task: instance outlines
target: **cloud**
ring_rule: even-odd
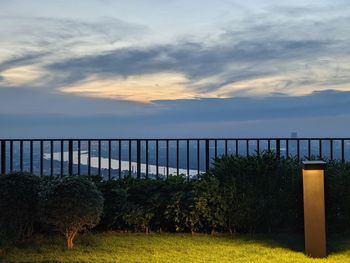
[[[317,90],[326,90],[332,88],[342,90],[349,90],[350,77],[348,76],[350,56],[348,50],[350,42],[350,33],[347,26],[350,22],[350,16],[337,16],[332,8],[332,15],[328,17],[324,16],[317,17],[311,16],[327,10],[324,6],[312,10],[312,6],[302,7],[282,7],[279,13],[275,14],[276,10],[272,8],[261,15],[252,15],[245,19],[235,21],[234,25],[225,25],[222,32],[214,40],[199,39],[192,41],[182,39],[173,43],[163,44],[156,44],[140,47],[132,46],[65,60],[47,65],[46,69],[63,77],[58,82],[63,86],[77,85],[81,82],[87,82],[93,75],[96,84],[98,78],[102,82],[107,79],[124,78],[142,76],[171,73],[180,74],[186,77],[186,87],[193,94],[193,98],[243,96],[261,96],[278,93],[293,95],[302,95]],[[293,21],[290,14],[301,8],[303,12]],[[339,25],[336,30],[332,30],[335,24]],[[101,93],[105,92],[101,86]]]
[[[39,17],[7,16],[0,16],[0,22],[2,26],[0,30],[2,38],[0,57],[0,71],[8,69],[12,67],[33,64],[46,64],[95,53],[114,48],[129,45],[128,41],[136,40],[147,32],[148,28],[135,24],[126,22],[116,18],[105,17],[101,17],[93,21],[84,21],[77,19]]]
[[[347,58],[340,60],[335,64],[332,58],[322,62],[323,53],[333,54],[332,43],[325,41],[277,41],[271,40],[267,42],[245,42],[234,45],[213,46],[209,48],[197,43],[178,43],[174,45],[159,46],[139,49],[129,48],[121,49],[98,55],[89,56],[52,64],[47,66],[47,70],[56,74],[64,76],[61,85],[66,86],[75,86],[82,82],[88,82],[94,75],[94,82],[97,87],[99,78],[101,82],[101,95],[105,92],[103,83],[106,79],[111,81],[117,77],[126,79],[158,74],[161,80],[163,75],[172,72],[176,74],[181,74],[186,77],[186,87],[194,97],[227,97],[236,95],[238,90],[245,90],[247,94],[255,95],[260,94],[271,94],[275,91],[293,95],[310,93],[314,90],[330,89],[329,85],[334,85],[333,88],[345,89],[345,87],[338,87],[350,80],[346,76],[340,84],[338,77],[339,73],[345,75],[348,69]],[[159,89],[161,93],[165,93],[166,85],[162,85]],[[149,89],[145,88],[144,92],[153,92]],[[115,88],[116,94],[119,89]],[[155,86],[157,81],[153,80]]]
[[[2,72],[2,83],[7,86],[17,86],[26,85],[30,84],[34,86],[39,86],[43,83],[41,79],[44,75],[40,67],[32,66],[33,65],[29,65],[27,66],[23,66],[12,68],[9,69]]]
[[[39,63],[42,59],[46,59],[44,58],[50,53],[43,51],[45,52],[26,52],[23,54],[18,54],[8,59],[3,60],[0,64],[0,72],[1,72],[12,69],[18,67],[28,66]]]
[[[268,7],[260,12],[247,12],[245,18],[233,19],[207,37],[191,37],[175,36],[173,43],[146,42],[147,34],[156,34],[144,26],[112,18],[101,18],[91,22],[69,19],[54,19],[43,17],[30,18],[26,17],[4,17],[0,19],[9,25],[15,23],[12,27],[4,27],[4,46],[15,40],[18,50],[17,55],[6,55],[7,59],[0,63],[0,73],[7,85],[32,87],[34,78],[22,76],[22,80],[9,81],[9,72],[23,72],[23,67],[33,67],[40,70],[36,75],[41,77],[36,86],[56,92],[68,92],[83,96],[95,96],[107,99],[145,101],[165,100],[171,97],[175,99],[188,98],[224,98],[242,96],[268,96],[272,94],[303,95],[319,90],[335,89],[344,91],[349,90],[350,30],[348,26],[350,18],[346,11],[336,11],[335,7],[331,8],[331,15],[326,16],[327,4],[318,6],[312,5]],[[291,15],[299,10],[300,14],[295,18]]]
[[[182,74],[161,73],[156,74],[149,74],[137,76],[131,76],[124,78],[117,77],[112,79],[102,80],[97,78],[91,77],[86,80],[85,81],[74,86],[66,87],[61,90],[66,93],[98,98],[105,98],[117,100],[122,100],[143,102],[147,103],[156,100],[173,99],[171,100],[182,99],[190,99],[194,97],[194,95],[186,86],[187,79]]]

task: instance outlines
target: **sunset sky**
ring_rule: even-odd
[[[317,1],[305,0],[284,1],[272,0],[221,1],[193,0],[144,0],[112,0],[51,1],[43,0],[0,0],[0,137],[152,137],[289,136],[293,130],[301,136],[349,136],[350,119],[350,4],[348,0]]]

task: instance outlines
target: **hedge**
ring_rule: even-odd
[[[170,176],[167,180],[157,179],[138,179],[127,177],[119,180],[105,181],[98,177],[83,177],[99,189],[104,199],[103,210],[100,222],[94,229],[98,231],[112,230],[116,231],[169,232],[195,232],[212,233],[216,232],[247,233],[279,233],[283,232],[292,233],[303,231],[303,219],[301,166],[300,161],[293,158],[277,158],[272,152],[266,152],[257,156],[242,157],[238,156],[232,156],[217,158],[209,172],[187,182],[185,176]],[[11,216],[16,215],[18,208],[24,213],[31,228],[39,217],[37,214],[43,204],[36,197],[47,191],[53,193],[51,182],[55,180],[48,177],[39,178],[25,174],[13,174],[0,176],[0,207],[2,212],[0,222],[11,222]],[[350,188],[350,164],[334,161],[328,161],[326,167],[326,212],[328,233],[350,233],[350,196],[347,192]],[[41,219],[38,232],[46,221]],[[23,199],[17,197],[22,195],[30,197]],[[18,238],[28,235],[19,234]],[[30,182],[30,187],[23,187]],[[78,206],[80,202],[72,202]],[[24,229],[19,224],[17,228]],[[84,196],[90,194],[85,191]]]

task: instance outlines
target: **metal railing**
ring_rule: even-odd
[[[344,162],[350,159],[350,138],[199,138],[178,138],[174,139],[4,139],[0,140],[0,170],[1,174],[17,171],[26,171],[39,175],[70,175],[75,174],[100,175],[109,179],[118,178],[127,175],[132,175],[138,178],[152,176],[156,177],[174,174],[185,174],[188,178],[206,171],[210,168],[212,158],[224,155],[237,155],[248,156],[254,154],[259,154],[263,151],[274,151],[278,157],[294,156],[299,159],[307,159],[315,156],[319,158],[338,159]]]

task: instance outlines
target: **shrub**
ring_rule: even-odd
[[[120,180],[107,182],[103,181],[98,182],[98,186],[105,198],[105,203],[104,212],[100,223],[98,229],[142,231],[148,233],[152,230],[162,232],[163,230],[170,231],[174,231],[175,227],[172,220],[165,216],[165,212],[171,201],[173,194],[179,191],[184,191],[184,189],[190,187],[185,180],[185,176],[172,176],[167,180],[155,179],[143,179],[141,180],[130,177],[126,177]]]
[[[173,226],[173,229],[177,232],[184,231],[188,226],[193,234],[196,224],[196,218],[191,216],[190,211],[189,213],[190,208],[191,192],[189,191],[177,191],[172,193],[171,197],[164,213],[165,218],[169,224]]]
[[[257,156],[241,157],[232,156],[216,159],[212,172],[219,182],[221,191],[227,207],[226,222],[227,228],[232,232],[274,232],[284,230],[289,231],[302,228],[302,216],[301,212],[302,196],[302,187],[300,183],[300,174],[301,168],[299,162],[294,159],[277,158],[273,152],[266,152]]]
[[[194,209],[198,214],[201,227],[204,227],[204,229],[210,230],[213,235],[216,229],[225,227],[225,214],[227,210],[227,205],[222,195],[222,192],[220,188],[220,184],[217,178],[210,173],[204,175],[202,175],[200,179],[194,182],[194,196],[193,201],[194,205]]]
[[[175,225],[175,231],[183,231],[188,230],[193,234],[194,232],[201,231],[208,232],[208,230],[214,233],[215,229],[224,225],[225,207],[225,201],[222,197],[218,180],[211,174],[203,174],[198,180],[189,182],[183,182],[183,187],[173,192],[171,196],[170,201],[164,213],[166,218]]]
[[[29,238],[32,236],[33,232],[34,224],[38,219],[38,206],[39,178],[26,173],[12,173],[14,174],[2,175],[0,177],[0,243],[10,242],[14,242]]]
[[[125,222],[129,227],[131,229],[135,231],[144,231],[145,233],[149,233],[151,229],[161,231],[166,226],[164,223],[164,210],[168,202],[169,190],[167,186],[171,185],[171,181],[158,180],[146,179],[140,180],[128,178],[127,181],[127,208],[124,217]]]
[[[73,248],[73,241],[78,232],[93,227],[99,222],[103,209],[103,198],[101,193],[91,181],[82,177],[65,177],[50,181],[41,194],[42,218],[44,222],[55,227],[60,232],[64,235],[67,241],[67,245],[68,249]]]
[[[326,214],[328,233],[350,233],[350,195],[348,194],[350,187],[350,163],[343,163],[340,161],[329,161],[326,166],[325,177],[326,197],[325,195],[326,203]]]
[[[141,180],[137,180],[129,178],[129,183],[127,191],[127,207],[126,211],[124,215],[124,219],[129,228],[135,231],[143,231],[147,234],[150,230],[150,223],[155,215],[156,211],[156,205],[152,203],[152,197],[156,194],[157,190],[157,185],[155,181],[148,179]]]
[[[103,212],[100,223],[97,228],[101,230],[118,230],[125,229],[125,224],[123,220],[123,216],[126,210],[127,194],[127,190],[121,186],[120,181],[112,180],[110,181],[102,181],[98,183],[98,188],[102,193],[104,197],[104,207]]]

